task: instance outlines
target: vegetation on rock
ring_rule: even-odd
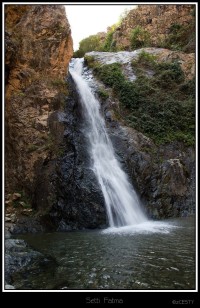
[[[133,68],[137,75],[137,79],[132,82],[126,79],[122,72],[121,64],[117,63],[104,65],[100,65],[92,59],[91,63],[95,74],[106,86],[112,88],[113,94],[120,100],[122,112],[125,119],[129,125],[153,139],[157,144],[161,144],[175,140],[181,141],[188,145],[194,145],[195,139],[195,82],[194,78],[188,81],[184,79],[184,75],[181,69],[179,62],[164,62],[158,63],[154,56],[148,54],[144,52],[132,63]],[[145,69],[153,69],[153,76],[149,77],[145,74]]]
[[[139,5],[137,9],[134,9],[127,12],[121,17],[119,22],[110,27],[103,37],[105,38],[100,38],[99,34],[93,35],[81,40],[79,50],[74,53],[74,57],[83,57],[86,52],[95,51],[105,51],[110,52],[124,50],[133,50],[144,47],[159,47],[186,52],[195,52],[195,6],[191,5]]]
[[[150,35],[147,30],[144,29],[140,26],[138,26],[132,30],[130,38],[131,43],[131,47],[133,51],[134,50],[138,48],[146,47],[151,45]]]
[[[79,42],[79,48],[76,52],[75,50],[73,57],[78,58],[82,57],[86,54],[85,53],[92,51],[105,51],[103,52],[112,51],[116,51],[120,49],[118,48],[116,48],[116,43],[114,39],[113,40],[113,35],[117,26],[117,24],[115,24],[110,27],[103,40],[101,39],[99,34],[89,36]]]
[[[162,40],[158,46],[161,47],[168,48],[168,49],[181,51],[186,52],[194,52],[195,48],[195,10],[193,10],[191,14],[192,17],[190,22],[188,24],[172,23],[169,29],[169,33],[163,41]]]

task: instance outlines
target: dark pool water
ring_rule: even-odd
[[[190,290],[195,289],[195,246],[196,242],[195,237],[195,218],[183,218],[149,223],[133,228],[105,231],[100,230],[90,231],[79,231],[75,232],[22,235],[19,237],[25,240],[34,248],[39,251],[52,257],[56,260],[56,265],[30,272],[22,276],[16,274],[15,286],[19,289],[65,290],[76,289],[102,289],[154,290]]]

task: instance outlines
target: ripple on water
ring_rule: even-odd
[[[186,290],[195,288],[195,250],[194,223],[189,219],[176,219],[168,221],[159,221],[153,222],[149,221],[140,225],[127,227],[94,231],[74,232],[31,235],[24,235],[20,237],[25,239],[32,247],[41,252],[54,257],[56,261],[57,267],[44,269],[43,267],[39,272],[28,272],[26,276],[18,274],[15,278],[14,285],[19,289],[87,289],[111,289],[122,290],[127,289],[136,290],[140,289],[157,290]]]

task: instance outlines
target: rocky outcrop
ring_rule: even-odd
[[[85,58],[87,62],[87,57],[94,57],[96,62],[97,61],[103,65],[104,64],[120,63],[122,66],[123,72],[130,81],[135,79],[131,65],[132,60],[137,60],[141,52],[144,52],[155,56],[157,62],[160,63],[167,62],[171,63],[176,61],[180,63],[181,68],[184,74],[184,76],[187,80],[191,80],[195,75],[195,53],[186,53],[179,51],[174,51],[164,48],[156,48],[151,47],[147,48],[143,48],[130,52],[126,51],[116,52],[97,52],[95,51],[87,53]]]
[[[175,142],[167,145],[157,146],[151,140],[141,133],[129,127],[123,126],[114,120],[108,123],[110,136],[115,149],[120,161],[133,183],[142,201],[144,209],[149,217],[156,219],[171,217],[195,215],[195,156],[194,149],[184,147],[181,143]]]
[[[48,270],[48,266],[55,266],[55,261],[51,258],[47,257],[41,253],[32,249],[24,240],[18,239],[6,239],[5,242],[5,281],[6,281],[5,285],[5,289],[14,289],[19,288],[10,284],[15,284],[15,279],[17,275],[21,275],[23,277],[22,281],[27,279],[25,278],[28,273],[35,273],[39,274],[42,271]]]
[[[190,52],[194,52],[195,42],[195,37],[192,37],[195,26],[192,32],[190,27],[193,22],[194,24],[194,19],[195,5],[182,4],[174,5],[168,4],[164,5],[140,5],[135,9],[131,10],[127,15],[122,21],[119,27],[117,27],[113,35],[113,40],[117,48],[123,48],[123,50],[129,50],[131,46],[131,42],[130,37],[132,30],[139,26],[147,32],[150,40],[150,46],[154,46],[160,47],[169,37],[170,33],[174,32],[175,34],[182,27],[184,27],[185,35],[189,38],[187,42],[185,40],[185,49]],[[183,39],[187,39],[184,36]]]
[[[9,5],[5,4],[5,71],[6,75],[5,94],[6,103],[5,112],[5,183],[6,193],[21,192],[23,190],[29,199],[29,203],[32,203],[34,192],[38,184],[38,176],[43,165],[47,161],[55,158],[59,153],[58,147],[61,141],[61,137],[63,130],[62,123],[59,124],[59,111],[63,109],[64,99],[67,93],[67,85],[64,79],[68,70],[68,64],[73,53],[72,41],[70,27],[67,20],[64,7],[60,5]],[[48,183],[48,171],[46,171],[46,180]]]
[[[8,85],[6,88],[6,96],[9,97],[18,90],[24,90],[28,83],[33,82],[33,76],[39,79],[47,79],[65,77],[69,61],[72,55],[72,43],[70,27],[66,18],[64,7],[57,5],[37,5],[33,6],[23,5],[6,5],[5,8],[6,28],[6,64],[9,71],[9,80]],[[9,70],[11,61],[15,66],[14,68],[12,64],[12,70]],[[14,49],[12,45],[16,46],[14,51]],[[15,52],[15,60],[13,58]]]
[[[186,79],[186,80],[190,80],[194,78],[195,76],[195,53],[186,53],[179,51],[174,51],[167,49],[160,49],[162,50],[158,55],[158,62],[171,62],[178,61]],[[150,48],[145,49],[148,51]]]

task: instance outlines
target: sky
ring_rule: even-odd
[[[79,42],[83,39],[91,35],[95,34],[99,32],[105,32],[109,26],[114,24],[119,21],[120,15],[127,9],[135,8],[137,6],[131,5],[123,5],[119,4],[109,5],[99,5],[95,4],[91,5],[84,5],[79,4],[75,5],[65,5],[68,20],[70,24],[74,46],[74,52],[79,48]]]

